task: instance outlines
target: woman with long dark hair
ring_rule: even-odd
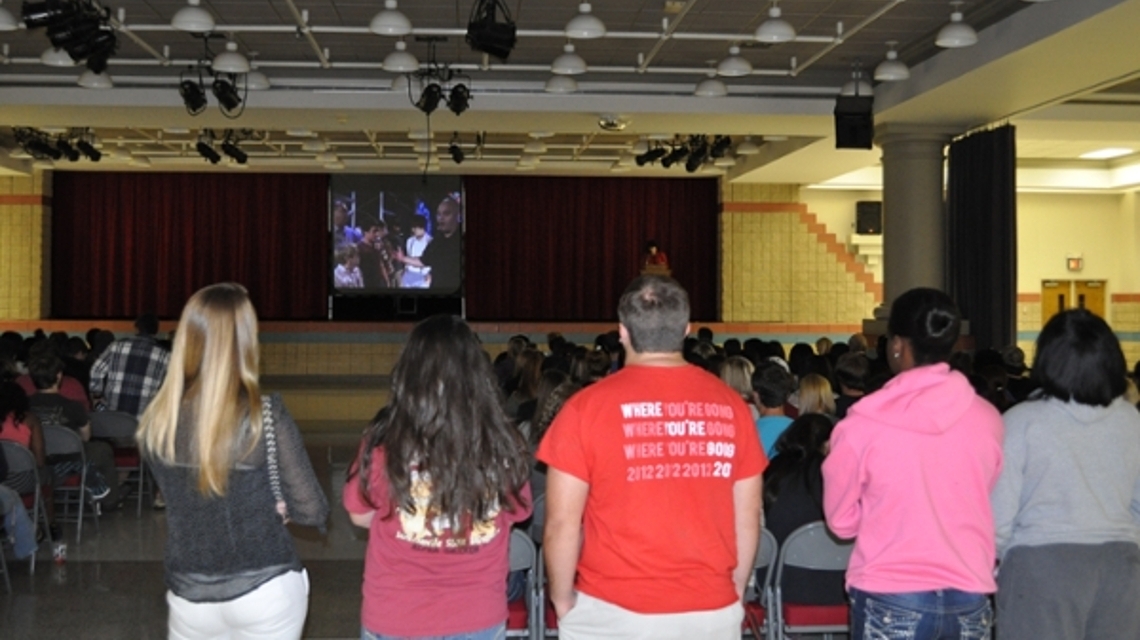
[[[1111,638],[1140,638],[1140,525],[1137,521],[1137,507],[1140,503],[1140,414],[1125,398],[1127,368],[1118,338],[1104,320],[1080,308],[1055,315],[1039,334],[1032,374],[1041,389],[1041,395],[1011,408],[1005,415],[1005,466],[992,496],[1000,562],[997,593],[998,633],[1002,640],[1071,640]]]
[[[309,581],[284,522],[323,527],[328,515],[328,503],[314,474],[298,430],[278,396],[263,397],[260,392],[257,318],[245,288],[232,282],[205,287],[192,295],[182,312],[166,377],[140,421],[138,445],[166,500],[167,538],[165,562],[170,639],[180,640],[214,638],[287,640],[300,638],[308,608]]]
[[[829,527],[837,536],[856,539],[846,578],[851,599],[852,639],[895,637],[931,639],[988,638],[993,619],[989,596],[996,588],[993,577],[994,541],[990,494],[1001,468],[1002,417],[988,402],[977,396],[967,379],[946,364],[960,333],[960,315],[954,302],[942,291],[919,288],[905,292],[892,304],[888,326],[887,354],[895,377],[878,391],[860,400],[833,430],[829,454],[823,465],[824,509]]]
[[[359,461],[351,468],[343,502],[354,524],[370,529],[363,588],[362,639],[431,637],[488,640],[504,637],[507,614],[506,582],[509,568],[510,527],[530,514],[529,467],[527,445],[504,411],[492,368],[472,330],[459,318],[441,315],[424,320],[414,328],[393,372],[390,404],[380,411],[365,436]]]

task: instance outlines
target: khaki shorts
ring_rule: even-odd
[[[564,640],[612,639],[617,640],[665,639],[690,640],[697,638],[704,640],[740,640],[744,611],[739,601],[721,609],[680,613],[658,614],[644,614],[631,611],[579,592],[575,606],[559,622],[559,639]]]

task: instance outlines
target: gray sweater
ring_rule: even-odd
[[[178,464],[168,465],[152,460],[147,460],[167,502],[168,535],[165,564],[167,586],[177,595],[193,602],[215,602],[233,600],[286,571],[302,569],[290,532],[282,523],[269,482],[264,438],[231,470],[225,497],[205,497],[197,489],[198,468],[193,462],[194,418],[184,412],[177,435]],[[329,511],[328,502],[316,478],[296,425],[278,396],[272,398],[281,482],[291,521],[301,525],[324,527]],[[245,451],[249,447],[243,443],[238,450]]]
[[[1108,407],[1090,406],[1050,398],[1024,402],[1005,413],[1004,468],[991,497],[1000,557],[1013,547],[1058,544],[1096,544],[1113,541],[1140,542],[1140,411],[1119,397]]]

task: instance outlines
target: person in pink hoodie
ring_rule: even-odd
[[[852,406],[847,417],[833,430],[830,453],[823,464],[824,510],[828,525],[838,537],[856,539],[845,582],[851,597],[851,638],[935,639],[990,638],[993,618],[989,595],[994,592],[995,531],[989,496],[1001,471],[1003,426],[1000,414],[975,392],[963,374],[951,370],[946,362],[959,336],[960,315],[954,302],[942,291],[920,288],[903,293],[891,306],[887,355],[896,376],[881,389]]]

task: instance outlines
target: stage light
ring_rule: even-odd
[[[709,154],[711,158],[716,159],[723,157],[731,146],[732,142],[731,137],[718,135],[714,139],[714,141],[710,149]]]
[[[471,96],[468,87],[461,83],[454,86],[450,91],[447,102],[450,110],[458,116],[468,109]]]
[[[63,155],[60,150],[50,143],[45,134],[35,129],[23,128],[15,128],[14,133],[17,144],[35,159],[43,160],[44,159],[59,160]]]
[[[685,164],[686,172],[693,173],[700,169],[709,155],[710,149],[706,141],[702,137],[701,141],[691,148],[690,152]]]
[[[635,157],[635,161],[638,166],[642,166],[653,163],[665,156],[667,152],[665,148],[661,147],[655,147]]]
[[[200,85],[190,80],[183,80],[180,84],[179,92],[182,98],[187,111],[191,115],[197,115],[203,112],[207,106],[207,99]]]
[[[97,149],[93,145],[89,140],[81,138],[76,142],[75,147],[85,156],[93,162],[99,162],[102,157],[102,153]]]
[[[424,113],[429,115],[437,109],[443,97],[441,85],[433,82],[424,88],[419,99],[414,105]]]
[[[685,158],[689,152],[687,148],[683,145],[678,145],[661,160],[662,167],[668,168]]]
[[[473,50],[489,54],[505,62],[516,44],[517,29],[506,5],[502,0],[476,0],[471,12],[465,40]],[[498,22],[496,14],[501,11],[503,15],[503,22]]]
[[[71,162],[76,162],[80,159],[80,154],[65,138],[59,138],[56,142],[56,147],[60,153],[64,156]]]
[[[241,106],[242,102],[241,96],[239,96],[236,87],[236,77],[232,74],[218,75],[214,81],[212,87],[212,92],[218,100],[223,111],[232,111]]]
[[[213,164],[217,164],[221,159],[221,155],[214,149],[213,145],[215,138],[213,131],[208,129],[203,129],[199,134],[196,145],[196,149],[201,156],[209,161]]]
[[[461,147],[456,142],[452,142],[447,149],[449,153],[456,164],[461,164],[464,160],[466,156]]]
[[[220,147],[223,153],[231,158],[239,164],[245,164],[248,160],[248,156],[245,152],[241,150],[236,141],[233,141],[228,139],[220,145]]]
[[[22,8],[22,18],[27,28],[32,29],[47,26],[68,18],[77,13],[77,7],[69,0],[44,0],[39,2],[24,2]]]

